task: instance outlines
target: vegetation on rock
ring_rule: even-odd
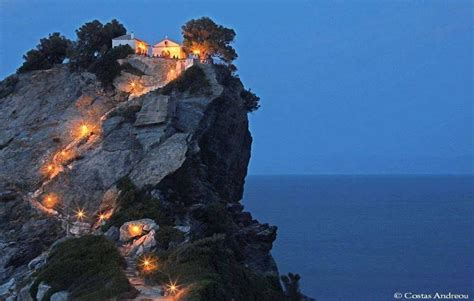
[[[175,79],[162,88],[161,92],[165,95],[170,95],[174,91],[182,92],[189,91],[190,94],[196,94],[200,93],[205,94],[210,94],[210,84],[203,70],[198,65],[193,65]]]
[[[113,243],[109,241],[103,236],[88,235],[78,238],[73,238],[65,241],[54,248],[48,258],[47,263],[36,275],[36,279],[30,290],[31,296],[36,296],[38,286],[42,281],[52,287],[46,294],[43,300],[49,300],[50,296],[56,292],[65,290],[69,292],[74,300],[106,300],[124,293],[131,291],[132,289],[126,277],[122,272],[122,268],[125,263]]]
[[[206,60],[210,58],[215,57],[220,59],[227,64],[231,64],[238,56],[234,48],[230,45],[233,41],[236,34],[234,30],[217,24],[208,17],[204,17],[197,19],[193,19],[189,21],[182,27],[183,41],[183,47],[187,53],[197,53],[201,59]]]
[[[159,260],[160,264],[160,270],[152,275],[155,281],[165,283],[179,279],[178,288],[186,291],[187,300],[211,300],[218,301],[235,300],[262,301],[269,300],[273,301],[285,299],[279,286],[278,280],[256,274],[239,264],[231,250],[226,247],[225,236],[221,234],[180,245],[166,255],[162,255]]]
[[[171,243],[179,243],[183,242],[185,238],[183,232],[180,231],[170,226],[164,226],[162,227],[161,227],[157,230],[155,235],[155,239],[159,246],[164,249],[168,249]]]
[[[18,82],[19,81],[17,76],[16,75],[12,75],[10,76],[9,76],[2,81],[0,83],[0,98],[3,98],[9,95],[14,92],[16,85]]]
[[[121,191],[117,201],[117,206],[118,208],[108,221],[104,227],[105,230],[112,226],[120,227],[124,223],[131,220],[137,220],[145,218],[149,218],[154,220],[161,226],[172,225],[173,221],[173,216],[169,209],[165,207],[161,201],[155,198],[154,198],[144,191],[138,190],[128,177],[124,177],[118,182],[117,186]]]
[[[260,107],[259,100],[260,102],[260,97],[259,97],[249,89],[248,90],[244,89],[241,93],[240,95],[243,100],[244,100],[244,103],[248,111],[251,112],[255,111]]]
[[[76,31],[77,39],[70,50],[69,55],[72,67],[79,69],[87,69],[95,62],[105,55],[108,50],[112,48],[112,39],[118,36],[126,34],[126,28],[121,23],[114,19],[104,25],[99,20],[94,20],[83,25]]]
[[[94,73],[105,88],[111,86],[115,78],[120,75],[122,68],[116,60],[125,58],[129,55],[134,53],[133,49],[127,45],[123,45],[121,46],[115,47],[109,50],[102,56],[93,63],[91,65],[88,70]]]
[[[302,299],[302,295],[300,291],[299,281],[301,278],[299,274],[288,273],[288,277],[287,275],[283,275],[282,274],[281,279],[283,283],[285,291],[285,293],[289,298],[292,301],[298,301]]]
[[[71,41],[63,36],[58,32],[56,32],[49,35],[48,38],[42,38],[36,48],[28,51],[23,57],[25,61],[20,68],[16,71],[20,73],[28,71],[48,69],[52,68],[56,64],[62,63],[67,56],[67,52],[71,45]]]
[[[112,39],[126,33],[126,28],[118,21],[114,19],[104,25],[100,21],[96,20],[86,23],[76,30],[77,37],[76,41],[71,41],[57,32],[50,34],[48,38],[42,38],[36,48],[29,51],[24,55],[25,62],[18,70],[19,73],[28,71],[48,69],[52,68],[54,64],[61,64],[67,57],[69,60],[69,65],[72,70],[85,70],[94,73],[101,82],[104,87],[110,87],[116,76],[120,74],[121,68],[116,59],[121,59],[134,52],[131,47],[127,46],[112,48]]]

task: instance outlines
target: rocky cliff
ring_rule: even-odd
[[[188,70],[191,75],[181,77],[160,89],[136,93],[126,84],[136,80],[149,83],[154,88],[168,82],[161,70],[151,60],[142,62],[128,61],[137,72],[133,74],[125,72],[115,81],[116,90],[104,91],[91,73],[71,73],[66,66],[59,66],[52,69],[21,74],[1,83],[0,114],[0,159],[2,163],[0,170],[0,299],[27,300],[23,288],[34,279],[33,272],[43,264],[52,244],[66,235],[79,236],[89,233],[101,235],[108,218],[112,219],[119,214],[124,193],[117,184],[125,178],[142,194],[157,200],[166,210],[173,226],[186,232],[187,242],[202,239],[216,233],[224,233],[239,264],[256,275],[278,277],[278,272],[270,253],[276,234],[276,227],[259,223],[240,205],[250,154],[252,139],[248,127],[247,109],[241,96],[242,83],[224,68],[210,65],[197,65]],[[222,221],[223,231],[216,231],[206,218],[209,205],[220,204],[229,220]],[[158,80],[153,81],[153,73],[161,75]],[[108,224],[109,230],[121,224]]]

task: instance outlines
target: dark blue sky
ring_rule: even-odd
[[[166,35],[180,41],[180,26],[192,17],[210,16],[217,22],[235,29],[237,33],[236,48],[240,57],[236,63],[244,84],[261,96],[262,109],[251,115],[251,128],[254,140],[250,172],[254,174],[351,173],[474,173],[473,44],[474,10],[472,1],[246,1],[237,2],[205,1],[46,1],[0,0],[0,78],[10,74],[22,63],[21,55],[37,44],[39,39],[56,30],[72,38],[75,29],[85,22],[96,18],[104,22],[117,17],[129,30],[153,44]]]

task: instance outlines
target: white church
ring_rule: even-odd
[[[150,45],[143,40],[135,37],[133,31],[132,33],[120,36],[112,39],[112,47],[116,47],[122,45],[128,45],[134,50],[136,54],[148,56],[164,58],[185,59],[187,58],[185,53],[182,48],[180,44],[166,37],[154,45],[150,47]]]

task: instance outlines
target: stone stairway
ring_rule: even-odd
[[[158,286],[151,286],[145,283],[144,279],[139,275],[136,258],[135,259],[128,255],[128,251],[126,246],[119,248],[126,262],[126,268],[124,272],[129,281],[132,286],[140,292],[139,296],[129,300],[148,301],[171,301],[170,297],[162,296],[162,287]]]

